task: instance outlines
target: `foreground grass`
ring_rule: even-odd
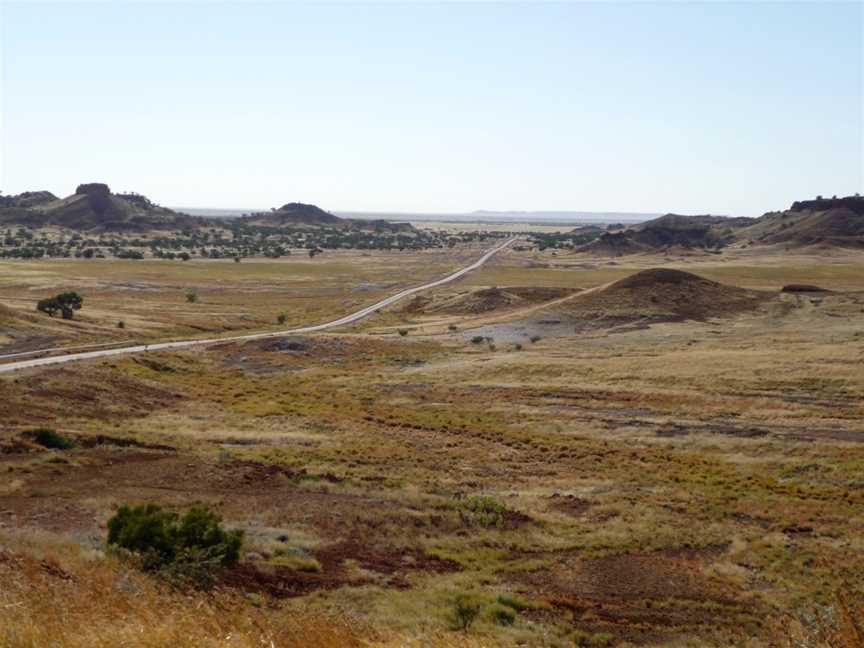
[[[120,645],[141,648],[259,648],[384,648],[392,646],[491,646],[487,643],[449,633],[421,637],[378,633],[356,618],[295,607],[283,607],[274,601],[228,592],[179,592],[100,553],[82,551],[78,546],[31,534],[21,537],[0,534],[0,648],[113,648]]]

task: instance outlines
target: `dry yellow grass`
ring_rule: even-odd
[[[316,648],[410,648],[415,646],[480,648],[496,645],[489,641],[450,633],[434,633],[420,637],[375,631],[356,618],[292,606],[282,607],[273,601],[224,592],[209,593],[172,591],[163,583],[133,571],[115,559],[93,552],[84,554],[75,544],[63,544],[46,537],[29,535],[25,543],[12,536],[0,536],[0,648]]]

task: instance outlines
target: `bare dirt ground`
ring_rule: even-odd
[[[421,638],[450,632],[455,595],[469,592],[484,603],[470,636],[507,645],[752,645],[853,646],[863,636],[859,615],[864,595],[864,256],[796,257],[741,255],[603,260],[508,252],[501,259],[412,309],[401,305],[352,330],[32,370],[0,378],[0,538],[57,537],[98,553],[104,546],[106,521],[117,504],[148,501],[178,508],[204,501],[247,534],[243,562],[223,578],[226,589],[327,612],[347,611],[366,622]],[[607,286],[642,269],[679,268],[722,285],[689,284],[681,294],[643,274],[628,296]],[[502,336],[472,344],[477,332],[553,317],[562,321],[560,334],[511,341]],[[49,426],[76,443],[70,451],[45,450],[24,434],[35,426]],[[29,264],[6,264],[5,286],[34,281]],[[501,505],[501,514],[478,518],[470,503],[487,496]],[[380,281],[394,270],[365,258],[362,281]],[[832,293],[780,293],[783,284],[818,284]],[[247,299],[242,285],[226,283],[222,300]],[[94,312],[112,312],[111,297],[105,292]],[[540,296],[507,287],[556,288]],[[162,313],[170,325],[186,304]],[[515,600],[513,619],[499,611]],[[124,282],[145,282],[130,269]]]

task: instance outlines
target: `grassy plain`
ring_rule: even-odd
[[[159,632],[201,636],[200,645],[265,645],[254,637],[273,636],[276,645],[292,645],[306,622],[321,645],[780,646],[861,646],[864,635],[864,254],[758,256],[745,251],[720,255],[602,259],[565,254],[509,252],[432,297],[444,299],[491,286],[594,288],[646,268],[677,267],[727,284],[771,292],[757,309],[724,317],[593,328],[522,343],[470,342],[472,328],[541,312],[543,304],[468,313],[431,314],[399,304],[353,330],[75,364],[0,377],[0,430],[0,568],[20,576],[1,604],[0,645],[40,645],[23,641],[59,591],[79,593],[104,631],[130,632],[163,605],[176,609],[176,623],[155,624]],[[22,290],[44,290],[60,277],[94,295],[87,327],[122,312],[149,332],[189,332],[189,321],[209,321],[196,308],[227,312],[225,324],[251,313],[250,327],[268,325],[291,294],[291,319],[327,317],[458,264],[477,251],[402,255],[334,255],[283,262],[113,262],[109,276],[87,261],[3,264],[0,301],[11,306]],[[222,594],[180,600],[103,555],[105,521],[119,503],[148,501],[176,508],[205,501],[247,534],[243,567],[228,575]],[[73,450],[51,451],[34,446],[21,432],[42,424],[77,442]],[[481,612],[467,633],[454,631],[458,597],[475,600]],[[810,282],[838,292],[813,295],[778,294],[782,284]],[[184,304],[181,290],[198,285],[203,303]],[[63,646],[89,645],[70,623]],[[361,297],[351,289],[365,283],[382,284]],[[116,284],[166,287],[134,292]],[[16,627],[6,606],[21,604]],[[144,598],[127,601],[127,587]]]

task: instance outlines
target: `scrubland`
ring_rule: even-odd
[[[864,633],[864,255],[849,253],[821,254],[642,256],[613,259],[509,251],[459,283],[374,315],[356,327],[331,333],[140,355],[17,372],[0,377],[0,644],[12,646],[212,645],[217,646],[513,645],[562,646],[861,646]],[[300,262],[188,262],[124,262],[51,261],[3,264],[0,302],[24,318],[18,299],[54,285],[58,276],[86,296],[81,320],[32,324],[32,331],[66,344],[97,341],[108,318],[126,317],[125,335],[188,335],[191,326],[268,327],[278,311],[304,323],[339,313],[459,264],[476,250],[408,254],[330,255]],[[204,502],[246,535],[243,558],[211,593],[175,591],[105,552],[105,522],[118,504],[143,502],[178,508]],[[649,268],[678,268],[723,285],[649,274],[632,284],[613,283]],[[48,426],[75,445],[67,450],[45,450],[25,432]],[[780,293],[788,283],[811,283],[834,292]],[[183,303],[180,287],[198,285],[203,303]],[[27,321],[16,318],[16,348],[27,348]],[[456,630],[466,604],[478,612],[466,629]],[[561,288],[564,292],[509,292],[506,287]],[[116,284],[171,288],[126,289]]]

